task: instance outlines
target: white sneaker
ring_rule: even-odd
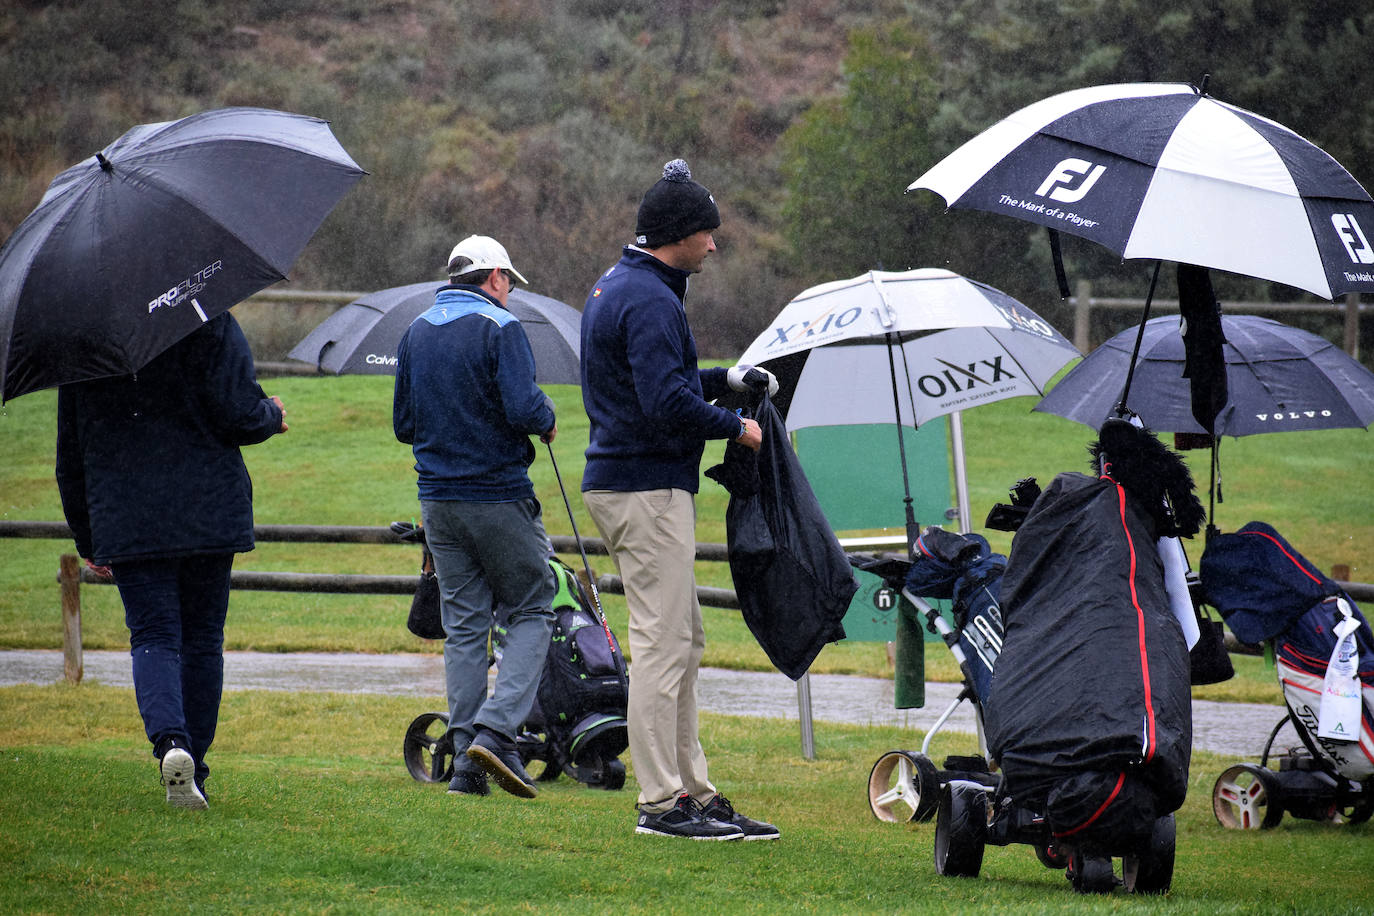
[[[160,763],[162,781],[167,790],[167,802],[175,807],[187,809],[203,810],[208,808],[208,803],[196,784],[194,778],[194,759],[185,749],[175,746],[168,749]]]

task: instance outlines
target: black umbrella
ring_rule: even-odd
[[[1345,292],[1374,293],[1374,199],[1332,156],[1291,130],[1264,117],[1207,96],[1205,79],[1202,85],[1143,83],[1099,86],[1064,92],[1018,110],[964,144],[909,185],[936,191],[953,208],[974,208],[1007,215],[1092,240],[1124,256],[1187,263],[1280,282],[1330,298]]]
[[[339,374],[394,374],[399,342],[412,321],[434,304],[439,282],[422,282],[372,292],[344,306],[320,323],[289,352],[288,357],[313,364],[321,371]],[[535,358],[537,382],[551,384],[579,384],[580,312],[558,300],[515,287],[509,294],[507,308],[522,324]]]
[[[1221,321],[1228,399],[1217,415],[1215,433],[1237,437],[1272,432],[1365,427],[1374,422],[1374,373],[1323,337],[1269,319],[1247,315],[1222,315]],[[1191,381],[1183,376],[1187,358],[1178,316],[1160,316],[1145,323],[1133,388],[1140,396],[1132,408],[1146,425],[1157,432],[1206,432],[1191,412]],[[1124,376],[1139,330],[1132,327],[1113,336],[1068,372],[1033,409],[1071,419],[1097,430],[1113,412],[1119,393],[1119,379]]]
[[[0,392],[5,400],[43,387],[134,372],[197,327],[253,293],[282,278],[336,202],[365,173],[340,146],[324,120],[264,109],[228,108],[199,113],[177,121],[136,126],[90,159],[59,173],[38,205],[0,249]]]
[[[1222,315],[1220,320],[1225,376],[1226,402],[1215,415],[1210,490],[1219,500],[1217,435],[1243,436],[1276,432],[1365,427],[1374,422],[1374,372],[1322,337],[1269,319],[1246,315]],[[1132,407],[1148,427],[1158,432],[1207,433],[1194,414],[1193,381],[1184,376],[1189,360],[1182,321],[1176,316],[1162,316],[1113,336],[1067,373],[1033,409],[1065,417],[1098,430],[1105,419],[1115,414],[1121,377],[1128,372],[1136,346],[1140,352],[1134,363],[1134,390],[1138,395]]]

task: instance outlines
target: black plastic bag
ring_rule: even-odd
[[[413,598],[407,621],[407,628],[416,636],[426,639],[443,639],[445,635],[441,620],[439,586],[433,563],[432,556],[426,548],[423,555],[423,562],[419,582]]]
[[[846,556],[828,523],[797,459],[781,416],[766,396],[753,412],[763,431],[763,442],[758,453],[736,443],[727,444],[724,462],[707,471],[707,476],[725,486],[731,495],[726,517],[730,569],[744,620],[772,663],[793,680],[801,677],[826,643],[845,638],[842,620],[859,585]]]
[[[1224,682],[1235,676],[1235,670],[1224,642],[1224,627],[1222,621],[1214,619],[1204,611],[1198,613],[1199,639],[1190,651],[1190,672],[1192,685],[1199,686]]]

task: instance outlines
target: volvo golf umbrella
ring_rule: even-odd
[[[1374,374],[1335,345],[1317,335],[1264,318],[1248,315],[1221,315],[1226,402],[1215,415],[1214,430],[1205,430],[1194,415],[1191,379],[1185,377],[1188,345],[1179,316],[1163,316],[1117,334],[1091,353],[1062,378],[1034,410],[1059,415],[1097,429],[1105,419],[1116,414],[1119,380],[1133,364],[1135,398],[1132,409],[1148,427],[1160,432],[1212,433],[1209,492],[1209,517],[1220,497],[1219,435],[1243,436],[1275,432],[1365,427],[1374,422]]]
[[[1273,432],[1365,427],[1374,422],[1374,373],[1323,337],[1270,319],[1249,315],[1222,315],[1220,324],[1226,340],[1222,346],[1229,398],[1216,417],[1215,434],[1238,437]],[[1134,389],[1140,395],[1132,408],[1147,426],[1158,432],[1206,432],[1191,413],[1190,382],[1184,377],[1185,345],[1178,316],[1161,316],[1146,322],[1135,371]],[[1097,430],[1114,410],[1120,379],[1124,374],[1139,331],[1133,327],[1112,337],[1065,374],[1033,410],[1062,416]]]
[[[779,391],[775,399],[789,430],[818,426],[895,423],[904,476],[908,521],[914,525],[901,426],[916,427],[942,415],[955,416],[953,449],[960,510],[966,511],[967,501],[958,411],[1015,396],[1042,394],[1053,375],[1079,353],[1073,345],[1028,307],[999,290],[943,269],[924,268],[902,272],[871,271],[858,277],[819,285],[797,295],[740,357],[740,362],[765,366],[779,378]]]
[[[264,109],[229,108],[203,112],[177,121],[138,125],[97,154],[57,175],[40,202],[0,250],[0,381],[4,400],[44,387],[134,372],[179,339],[249,295],[281,279],[337,201],[365,173],[341,147],[324,120]]]
[[[320,371],[338,374],[395,374],[398,344],[411,323],[434,304],[439,282],[422,282],[372,292],[345,305],[314,328],[289,353],[287,357],[316,365]],[[558,300],[515,287],[508,296],[506,307],[522,324],[535,358],[536,382],[550,384],[579,384],[580,312]]]
[[[1374,293],[1374,200],[1334,158],[1295,132],[1267,118],[1207,96],[1204,85],[1145,83],[1096,86],[1058,94],[1023,108],[969,140],[914,181],[907,189],[928,188],[943,197],[951,208],[973,208],[1007,215],[1095,241],[1123,256],[1189,263],[1284,283],[1329,298],[1345,292]]]

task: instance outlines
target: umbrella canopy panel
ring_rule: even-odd
[[[1325,338],[1272,320],[1251,315],[1222,315],[1221,322],[1229,399],[1217,416],[1216,433],[1235,437],[1265,433],[1340,428],[1364,428],[1374,421],[1374,374]],[[1162,432],[1205,432],[1192,415],[1189,380],[1183,377],[1185,349],[1178,316],[1162,316],[1146,322],[1132,386],[1132,403],[1128,405],[1149,428]],[[1139,327],[1120,332],[1091,353],[1061,379],[1033,410],[1063,416],[1097,430],[1116,408]]]
[[[288,357],[316,365],[320,371],[341,374],[395,374],[399,342],[411,323],[434,304],[436,291],[443,285],[437,282],[423,282],[372,292],[346,305],[325,319],[291,350]],[[580,312],[558,300],[515,287],[508,296],[507,308],[521,323],[534,353],[537,382],[544,384],[579,384]]]
[[[1049,379],[1079,352],[1063,336],[1026,306],[997,289],[942,269],[925,268],[899,273],[874,271],[859,277],[815,286],[796,296],[739,359],[741,363],[763,364],[780,379],[778,401],[789,430],[818,426],[897,422],[919,425],[936,417],[1008,397],[1042,394]]]
[[[1044,338],[1008,329],[986,328],[956,328],[907,338],[891,349],[882,340],[835,344],[808,351],[803,355],[763,364],[780,379],[780,387],[788,391],[786,421],[789,430],[820,426],[896,422],[917,427],[937,417],[1011,397],[1041,395],[1052,376],[1079,353],[1059,335]],[[894,410],[894,385],[889,356],[895,365],[897,406]]]
[[[1000,213],[1090,239],[1128,258],[1149,258],[1201,265],[1288,284],[1330,298],[1345,292],[1374,293],[1374,200],[1331,155],[1287,128],[1252,112],[1215,100],[1189,85],[1144,83],[1090,87],[1056,95],[1023,108],[966,142],[908,186],[936,191],[949,205]]]
[[[232,108],[203,112],[181,120],[135,127],[93,158],[57,175],[41,202],[0,250],[0,375],[5,399],[44,387],[133,372],[207,320],[282,277],[337,201],[364,173],[345,152],[322,120],[267,109]]]

